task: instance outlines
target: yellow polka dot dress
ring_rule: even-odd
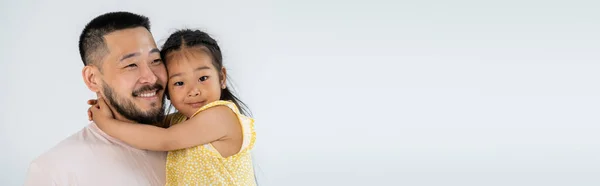
[[[202,111],[212,107],[222,105],[227,106],[233,110],[240,120],[243,132],[243,141],[241,150],[236,154],[226,158],[222,157],[216,149],[210,144],[201,145],[194,147],[172,151],[168,153],[166,165],[166,173],[167,178],[166,185],[170,186],[191,185],[208,185],[219,186],[224,185],[231,186],[235,185],[244,186],[251,186],[256,185],[254,177],[253,163],[252,163],[250,151],[253,147],[255,142],[256,136],[254,129],[254,119],[241,114],[235,103],[228,101],[215,101],[204,106],[197,111],[192,117]],[[171,121],[175,124],[183,121],[187,118],[182,114],[176,113]]]

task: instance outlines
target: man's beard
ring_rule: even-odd
[[[116,112],[120,114],[127,119],[134,121],[141,124],[149,124],[157,126],[161,126],[165,116],[164,115],[165,110],[164,107],[164,94],[160,101],[160,107],[155,109],[154,108],[146,112],[139,110],[131,100],[124,99],[120,97],[115,94],[113,89],[109,86],[104,83],[103,92],[106,97],[106,99],[111,106],[115,108]],[[150,86],[150,85],[142,87],[132,93],[132,96],[135,97],[137,93],[150,90],[162,90],[163,88],[158,84],[154,84],[156,85]]]

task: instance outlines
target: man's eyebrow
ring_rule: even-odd
[[[156,48],[152,49],[149,53],[151,54],[152,53],[160,53],[160,50]]]
[[[141,54],[138,52],[134,53],[131,53],[124,56],[118,61],[122,61],[127,59],[130,58],[137,56],[138,56]],[[160,50],[156,48],[153,48],[150,52],[149,50],[149,54],[156,53],[160,53]]]
[[[134,56],[138,56],[141,54],[137,52],[135,53],[131,53],[126,55],[122,57],[119,61],[120,62],[129,58],[136,57]]]

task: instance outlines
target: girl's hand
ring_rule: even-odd
[[[88,110],[88,120],[91,121],[93,120],[93,116],[91,110],[92,106],[94,106],[97,102],[97,100],[93,99],[91,99],[87,101],[87,104],[91,106],[90,107]]]
[[[90,119],[97,123],[97,124],[101,124],[107,119],[113,119],[113,115],[110,108],[108,106],[104,100],[105,99],[100,98],[96,101],[94,100],[90,100],[89,99],[88,104],[96,103],[90,107],[89,112]]]

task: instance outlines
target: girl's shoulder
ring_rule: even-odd
[[[232,110],[236,115],[241,115],[239,109],[236,104],[231,101],[222,100],[218,100],[207,104],[202,107],[192,115],[192,117],[203,111],[213,107],[220,106],[226,106]]]

